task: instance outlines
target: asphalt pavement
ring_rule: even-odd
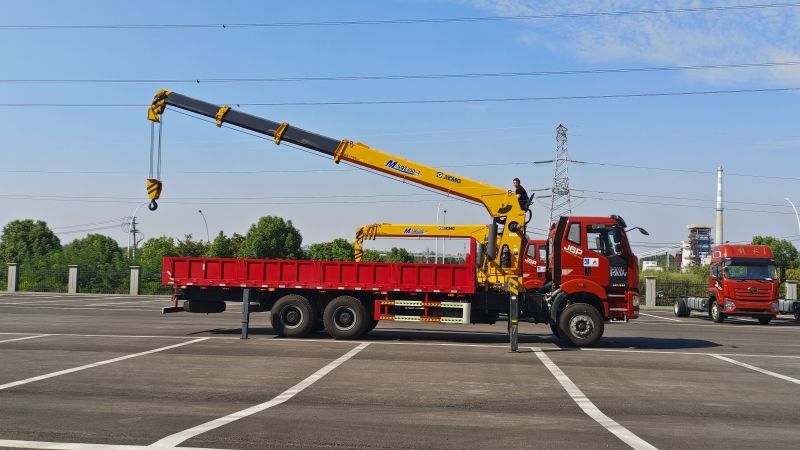
[[[797,448],[800,437],[794,418],[800,408],[800,323],[785,315],[765,327],[748,318],[716,324],[700,313],[681,319],[664,309],[645,310],[639,319],[626,324],[609,324],[598,348],[580,350],[562,347],[545,325],[521,324],[519,353],[509,352],[505,325],[425,325],[409,323],[382,323],[361,341],[334,341],[322,333],[304,340],[280,339],[273,334],[267,313],[252,313],[250,339],[241,341],[239,304],[220,314],[160,314],[160,307],[169,305],[165,297],[96,296],[56,294],[0,294],[0,448],[119,448],[566,448]]]

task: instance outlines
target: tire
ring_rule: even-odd
[[[715,301],[711,303],[710,311],[710,315],[712,320],[717,323],[721,323],[725,320],[725,316],[722,311],[718,303]]]
[[[367,326],[364,332],[364,333],[368,333],[370,332],[378,325],[379,321],[379,320],[372,319],[372,320],[367,323]]]
[[[796,321],[800,321],[800,313],[796,313],[794,316],[794,317]]]
[[[769,325],[771,321],[772,317],[759,317],[757,318],[760,325]]]
[[[196,313],[203,313],[207,314],[224,312],[226,309],[226,303],[221,301],[201,301],[195,300],[193,301],[185,301],[183,304],[183,308],[185,312]]]
[[[317,323],[317,315],[315,310],[308,299],[300,295],[294,294],[290,294],[284,296],[277,300],[271,309],[271,321],[273,330],[281,337],[296,338],[304,337],[313,331]]]
[[[677,298],[674,303],[674,315],[677,317],[689,317],[689,311],[685,301],[683,298]]]
[[[559,332],[557,323],[553,322],[550,322],[549,325],[553,335],[555,338],[560,340],[561,338]]]
[[[566,341],[577,347],[589,347],[594,345],[601,339],[604,329],[604,324],[602,316],[598,310],[593,306],[585,303],[575,303],[566,307],[559,317],[558,324],[559,334],[562,340]]]
[[[323,314],[323,318],[325,329],[330,336],[338,340],[347,340],[356,339],[364,334],[371,320],[365,307],[361,301],[351,296],[339,296],[330,301],[326,306]]]

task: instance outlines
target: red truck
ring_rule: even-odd
[[[174,287],[173,306],[163,312],[185,311],[207,313],[224,311],[226,301],[243,301],[243,317],[247,317],[251,302],[271,312],[273,331],[282,336],[300,337],[322,327],[336,339],[355,339],[371,329],[380,320],[450,323],[493,323],[507,317],[512,346],[515,350],[518,321],[548,323],[556,336],[574,346],[594,346],[603,335],[605,321],[624,322],[639,316],[638,262],[629,245],[625,221],[620,217],[561,217],[549,230],[546,266],[542,276],[547,280],[539,289],[525,290],[524,272],[528,238],[525,230],[532,216],[530,199],[525,203],[512,190],[488,184],[374,149],[362,143],[327,137],[296,127],[163,90],[157,93],[147,113],[151,123],[151,169],[161,160],[161,132],[154,132],[168,106],[213,119],[218,126],[232,126],[323,155],[338,163],[345,163],[481,205],[490,214],[486,241],[479,252],[474,240],[465,264],[415,264],[189,258],[164,258],[163,282]],[[157,172],[146,181],[151,210],[156,211],[163,186]],[[537,258],[541,249],[533,248]]]
[[[529,240],[526,246],[523,261],[523,284],[526,290],[537,290],[541,288],[547,280],[546,278],[547,268],[547,240]]]
[[[725,244],[712,247],[712,259],[709,272],[709,298],[678,298],[674,305],[674,314],[679,317],[688,317],[692,310],[706,312],[714,322],[721,323],[729,316],[745,316],[757,318],[760,324],[768,325],[777,314],[779,309],[778,299],[779,285],[775,260],[771,249],[764,245],[745,245]]]
[[[302,337],[324,328],[333,338],[354,339],[371,330],[380,320],[452,324],[493,323],[509,312],[508,298],[502,291],[484,288],[477,281],[476,274],[480,267],[476,257],[477,242],[472,240],[465,264],[434,264],[252,259],[164,257],[162,282],[174,288],[173,307],[164,310],[209,313],[224,312],[226,301],[242,301],[244,288],[250,289],[250,301],[259,303],[258,310],[271,311],[272,328],[279,336]],[[519,317],[522,321],[549,323],[554,334],[574,345],[587,346],[595,344],[603,334],[605,321],[622,322],[638,317],[639,308],[637,259],[630,250],[625,232],[625,222],[619,217],[577,217],[563,217],[551,229],[545,274],[552,274],[543,289],[526,291],[521,296]]]

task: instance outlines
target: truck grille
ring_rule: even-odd
[[[736,299],[747,300],[767,300],[771,299],[771,293],[769,288],[756,288],[754,293],[750,288],[736,288],[734,291]]]

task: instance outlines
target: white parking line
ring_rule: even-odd
[[[158,449],[158,447],[149,446],[127,445],[103,444],[75,443],[49,442],[16,440],[0,440],[0,447],[5,448],[51,449],[72,450],[151,450]],[[192,447],[180,447],[180,450],[225,450],[223,449],[204,448]],[[165,449],[174,449],[174,447],[161,447]]]
[[[337,359],[328,364],[297,384],[277,396],[271,400],[208,422],[166,437],[151,445],[158,447],[174,447],[189,439],[201,434],[251,415],[281,404],[287,401],[354,356],[369,345],[369,343],[362,343]]]
[[[710,355],[716,358],[739,366],[781,379],[787,381],[797,384],[800,384],[800,380],[784,375],[764,369],[745,363],[731,359],[720,355],[714,354]]]
[[[661,319],[661,320],[665,320],[677,322],[682,322],[681,320],[653,315],[640,312],[639,314],[640,316],[644,316]]]
[[[586,414],[598,423],[631,447],[635,449],[657,449],[655,447],[639,437],[606,415],[595,406],[560,368],[543,352],[538,348],[531,348],[539,359],[557,380],[580,408]]]
[[[121,361],[137,357],[151,354],[183,346],[209,339],[204,337],[190,341],[172,345],[138,353],[97,362],[73,368],[47,374],[13,382],[0,385],[0,390],[4,390],[13,387],[51,378],[58,376],[75,372]]]
[[[18,338],[2,340],[0,340],[0,344],[1,343],[26,340],[40,338],[44,337],[51,336],[50,334],[41,334],[43,335],[38,335],[22,337]]]
[[[44,309],[67,310],[108,310],[112,308],[83,306],[77,305],[73,306],[69,305],[57,306],[38,306],[22,304],[21,305],[5,304],[0,304],[0,308],[35,309]],[[153,306],[148,307],[144,305],[140,306],[122,307],[114,307],[112,309],[134,311],[138,310],[143,311],[160,311],[160,308]]]

